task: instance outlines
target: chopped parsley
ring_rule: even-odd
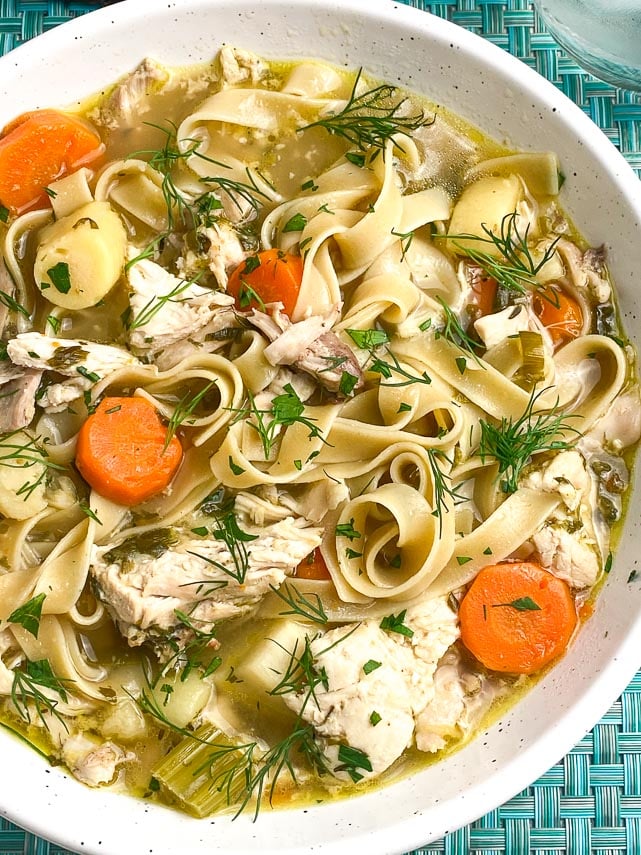
[[[380,628],[389,632],[393,632],[404,636],[410,638],[414,635],[414,631],[404,623],[406,615],[406,608],[397,615],[391,614],[383,618],[380,624]]]
[[[71,286],[69,266],[66,262],[59,262],[46,271],[53,285],[60,293],[65,294],[69,293]]]

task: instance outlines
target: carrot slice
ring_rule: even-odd
[[[331,580],[331,575],[328,569],[325,561],[319,548],[317,548],[299,563],[295,572],[295,576],[300,579],[315,580]]]
[[[471,284],[471,302],[478,310],[479,317],[483,317],[494,312],[494,304],[497,292],[498,284],[496,279],[482,272]]]
[[[300,257],[275,249],[269,249],[249,257],[234,270],[228,280],[227,290],[235,299],[237,308],[241,310],[262,309],[266,303],[283,302],[285,314],[289,315],[293,313],[301,286],[303,271],[303,262]]]
[[[469,651],[490,670],[516,674],[530,674],[536,672],[561,654],[567,646],[577,624],[577,616],[574,600],[568,584],[533,562],[492,564],[481,570],[471,585],[460,605],[459,613],[462,641]]]
[[[0,140],[0,202],[14,213],[21,213],[28,209],[47,206],[50,200],[44,189],[53,181],[101,156],[105,148],[98,134],[88,123],[74,116],[54,110],[47,109],[24,114],[7,125]]]
[[[579,303],[571,296],[564,291],[549,286],[543,291],[533,297],[533,308],[535,313],[549,332],[555,346],[560,346],[579,336],[583,326],[583,314]]]
[[[119,504],[133,506],[153,497],[167,487],[179,468],[183,454],[181,442],[174,436],[167,443],[167,429],[154,406],[146,399],[138,397],[108,397],[103,399],[95,411],[81,427],[77,439],[76,466],[87,482],[101,495]]]

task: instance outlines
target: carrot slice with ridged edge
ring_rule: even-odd
[[[6,126],[0,139],[0,202],[14,213],[21,213],[32,208],[47,207],[50,201],[45,189],[51,182],[100,157],[104,151],[104,146],[97,132],[85,120],[50,108],[23,114]]]
[[[577,615],[574,599],[568,585],[562,580],[533,562],[505,562],[484,567],[477,575],[460,604],[459,613],[462,641],[466,648],[489,670],[515,674],[531,674],[539,670],[564,652],[576,627]]]
[[[76,466],[85,480],[101,495],[119,504],[130,506],[136,505],[158,494],[168,486],[179,468],[183,455],[181,443],[175,435],[168,440],[168,428],[151,402],[142,397],[105,397],[93,413],[89,416],[79,431],[76,452]]]

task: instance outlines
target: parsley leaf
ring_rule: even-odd
[[[59,262],[55,265],[46,271],[53,285],[60,293],[67,294],[71,288],[69,265],[65,262]]]
[[[414,631],[404,623],[406,612],[406,608],[397,615],[391,614],[383,618],[380,624],[380,628],[387,631],[397,633],[409,638],[410,638],[414,635]]]
[[[510,607],[515,609],[518,611],[538,611],[543,609],[530,597],[526,596],[527,597],[518,598],[510,602],[494,604],[492,606],[493,608],[502,607]]]
[[[363,779],[363,774],[358,770],[362,769],[369,772],[373,771],[371,763],[367,754],[360,750],[347,745],[340,744],[338,751],[338,759],[341,765],[337,766],[334,771],[346,771],[355,783]]]
[[[307,218],[300,212],[292,216],[287,222],[282,229],[283,233],[303,231],[307,223]]]
[[[7,619],[10,623],[19,624],[36,638],[38,635],[43,604],[46,597],[45,592],[37,595],[12,612]]]

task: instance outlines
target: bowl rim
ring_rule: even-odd
[[[425,815],[406,817],[388,826],[382,834],[378,828],[375,838],[366,832],[348,839],[347,845],[366,842],[376,852],[403,852],[465,825],[506,801],[542,774],[577,742],[599,719],[629,682],[640,664],[638,652],[641,630],[641,615],[633,629],[617,648],[616,653],[581,695],[581,706],[567,709],[556,722],[551,739],[542,747],[537,743],[527,747],[502,766],[501,777],[489,774],[487,780],[471,787],[453,804],[431,809],[432,829],[425,828]],[[261,0],[260,10],[290,5],[366,14],[382,24],[404,23],[434,38],[452,42],[503,77],[516,78],[522,86],[555,111],[562,111],[596,161],[604,166],[622,196],[641,216],[641,183],[623,157],[603,133],[577,105],[531,68],[490,42],[428,12],[388,0],[293,0],[289,5],[282,0]],[[161,14],[155,0],[126,0],[116,5],[96,10],[65,23],[18,47],[0,59],[0,68],[39,65],[54,54],[59,44],[96,35],[113,20],[123,25],[143,22],[146,12]],[[6,810],[4,802],[0,812],[43,837],[51,837],[50,814],[41,815],[26,804],[11,804]],[[87,843],[87,832],[56,829],[55,839],[72,848],[105,853],[115,851],[105,846],[92,850]],[[229,5],[230,0],[169,0],[162,6],[167,12]],[[338,840],[313,847],[316,852],[346,853],[346,846]],[[263,837],[260,847],[265,852],[282,851]],[[308,845],[288,849],[289,854],[310,852]],[[241,7],[254,7],[250,0],[237,0]]]

